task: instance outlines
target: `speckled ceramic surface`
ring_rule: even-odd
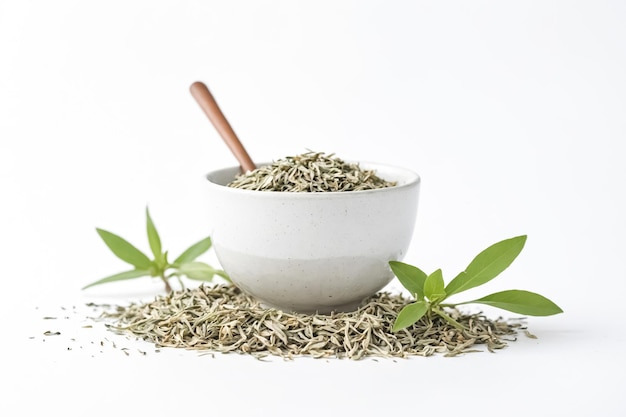
[[[360,163],[361,168],[374,170],[379,177],[398,182],[396,187],[352,192],[296,193],[241,190],[225,186],[239,173],[239,166],[216,170],[207,175],[207,194],[210,210],[211,233],[215,252],[222,266],[236,285],[268,306],[288,311],[326,314],[332,311],[349,311],[357,308],[361,301],[385,287],[394,277],[388,265],[389,260],[402,260],[412,239],[417,212],[420,178],[416,173],[403,168],[370,163]]]

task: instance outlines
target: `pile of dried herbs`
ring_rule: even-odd
[[[240,175],[228,185],[229,187],[260,191],[299,192],[339,192],[366,190],[396,186],[395,182],[390,182],[378,177],[374,171],[361,169],[359,165],[354,163],[348,163],[332,154],[310,151],[296,156],[289,156]]]
[[[402,296],[381,292],[367,299],[356,312],[322,315],[291,314],[272,309],[267,309],[232,285],[202,285],[197,288],[178,291],[158,297],[146,304],[133,304],[104,313],[101,317],[110,321],[106,326],[116,333],[133,335],[153,343],[158,347],[170,347],[215,352],[249,354],[259,358],[271,355],[288,358],[304,355],[319,358],[347,358],[356,360],[366,357],[390,357],[429,356],[440,353],[448,357],[477,350],[475,345],[484,345],[490,351],[507,346],[507,341],[512,341],[522,325],[518,322],[510,323],[500,319],[493,321],[480,314],[464,315],[454,309],[451,313],[467,330],[459,331],[437,316],[423,318],[412,326],[395,333],[391,330],[398,313],[409,301]]]

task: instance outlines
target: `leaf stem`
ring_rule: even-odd
[[[467,330],[465,327],[455,320],[448,314],[437,306],[433,306],[432,311],[438,315],[451,325],[459,330],[464,331],[462,330]]]
[[[172,292],[172,288],[168,280],[165,275],[165,271],[163,269],[160,274],[160,277],[162,281],[163,281],[165,285],[165,289],[167,293],[171,293]]]
[[[184,291],[185,287],[184,284],[180,275],[176,275],[176,277],[181,287],[181,289],[183,289]]]

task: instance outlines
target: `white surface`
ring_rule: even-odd
[[[221,414],[238,415],[376,415],[387,413],[478,415],[518,415],[623,416],[626,411],[623,307],[624,293],[624,150],[626,102],[626,6],[620,1],[434,2],[331,1],[325,2],[214,2],[114,1],[96,6],[91,2],[0,1],[0,252],[3,261],[1,415],[29,415],[55,412],[70,416]],[[100,341],[115,339],[108,331],[81,328],[85,302],[114,299],[120,302],[149,299],[163,289],[148,279],[80,292],[82,285],[125,268],[98,239],[95,226],[116,232],[145,249],[144,208],[148,203],[166,248],[176,254],[205,235],[206,217],[201,185],[203,174],[219,166],[232,165],[233,159],[187,90],[194,80],[206,81],[255,160],[267,160],[311,149],[333,152],[344,158],[405,165],[422,175],[422,185],[415,237],[406,259],[427,271],[442,267],[447,281],[487,245],[508,237],[528,233],[526,248],[508,271],[476,293],[512,288],[536,291],[556,301],[566,312],[560,316],[527,320],[537,340],[522,338],[496,354],[478,353],[456,358],[416,358],[405,361],[274,360],[267,364],[240,356],[203,356],[187,351],[164,352],[126,355]],[[42,318],[75,305],[78,313],[54,322]],[[62,330],[58,339],[43,337],[43,331]]]

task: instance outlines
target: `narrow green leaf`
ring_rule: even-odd
[[[219,276],[223,278],[225,280],[230,283],[232,283],[232,281],[229,276],[225,271],[217,269],[215,273]]]
[[[428,310],[428,304],[423,301],[418,301],[407,305],[401,310],[396,319],[393,326],[392,331],[395,332],[403,329],[412,325],[425,315]]]
[[[190,262],[179,265],[178,270],[179,274],[184,275],[193,280],[207,281],[211,281],[217,272],[214,268],[205,263],[199,262]]]
[[[146,270],[140,270],[136,269],[134,270],[127,271],[110,276],[106,277],[87,285],[82,288],[83,290],[87,288],[102,284],[116,281],[127,280],[151,275],[150,271]]]
[[[491,294],[476,300],[460,303],[463,304],[475,303],[488,305],[516,313],[525,315],[536,316],[548,316],[558,314],[564,311],[552,301],[541,295],[532,292],[521,290],[509,290]]]
[[[526,235],[516,237],[504,240],[492,245],[477,255],[463,272],[462,272],[449,283],[445,289],[448,296],[482,285],[496,277],[512,263],[522,250],[526,241]]]
[[[183,252],[173,263],[174,266],[178,266],[186,263],[191,262],[199,256],[209,250],[212,244],[210,236],[196,243]]]
[[[154,258],[158,263],[162,263],[163,258],[161,241],[158,232],[150,215],[148,208],[146,206],[147,232],[150,247],[154,256]]]
[[[389,264],[395,275],[403,286],[414,296],[419,300],[423,299],[424,295],[424,286],[427,276],[426,274],[418,268],[412,265],[397,261],[390,261]]]
[[[122,260],[134,266],[138,269],[147,270],[152,266],[152,261],[143,253],[123,238],[105,230],[97,228],[96,230],[105,243],[116,256]]]
[[[465,328],[461,324],[451,317],[448,313],[443,310],[439,308],[433,308],[433,311],[452,326],[460,330],[464,330]]]
[[[439,302],[445,299],[446,295],[443,277],[441,269],[438,269],[427,277],[424,284],[424,293],[427,298],[432,302]]]

